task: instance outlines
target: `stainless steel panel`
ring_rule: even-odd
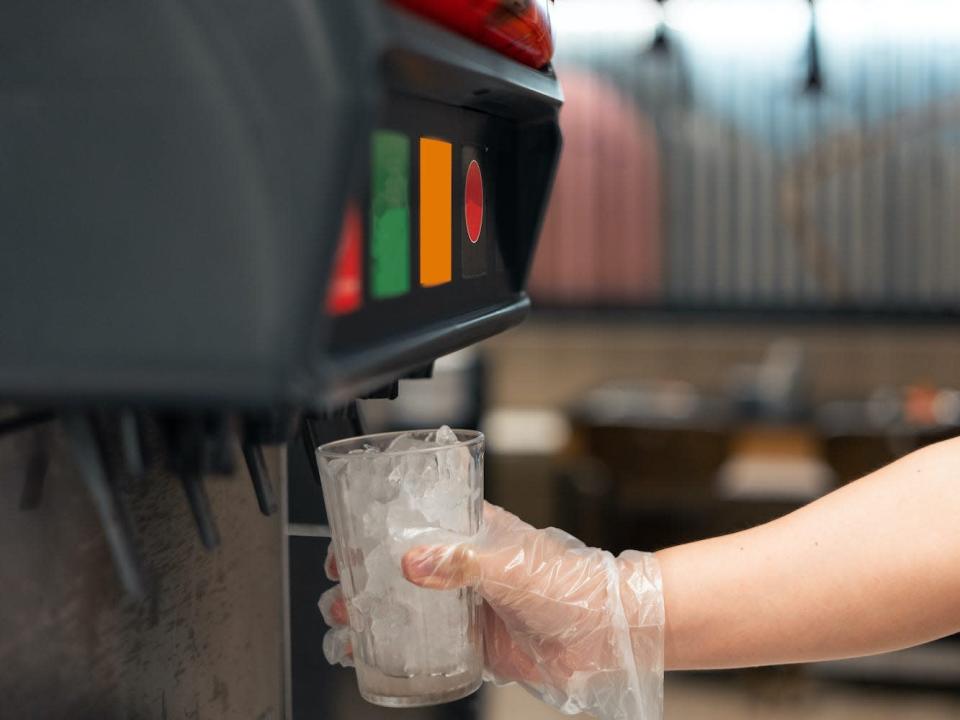
[[[281,542],[280,515],[261,516],[239,450],[235,451],[235,475],[208,480],[207,489],[223,542],[213,553],[203,550],[178,480],[165,472],[153,471],[141,481],[131,481],[122,493],[129,505],[139,552],[150,583],[148,599],[139,603],[128,598],[121,587],[97,516],[74,464],[67,440],[59,429],[51,427],[0,438],[0,589],[0,717],[92,719],[241,718],[268,720],[283,718]],[[46,433],[50,463],[36,509],[19,508],[24,472],[35,449],[38,433]],[[274,480],[285,476],[285,466],[279,450],[267,450],[267,462]]]

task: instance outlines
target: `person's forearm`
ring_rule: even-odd
[[[748,666],[842,658],[899,649],[960,631],[960,438],[926,448],[774,522],[738,533],[657,552],[663,577],[666,611],[665,661],[667,669],[701,669]]]

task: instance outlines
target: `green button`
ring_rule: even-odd
[[[410,273],[410,217],[408,183],[409,184],[411,143],[404,134],[388,131],[375,131],[372,138],[371,197],[370,241],[371,245],[371,292],[374,298],[386,298],[399,296],[409,292],[411,286]]]

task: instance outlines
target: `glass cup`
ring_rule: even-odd
[[[349,614],[354,661],[361,695],[370,702],[389,707],[414,707],[456,700],[474,692],[482,682],[483,660],[479,595],[471,588],[441,591],[418,588],[403,577],[399,561],[410,547],[453,541],[479,532],[482,515],[484,438],[481,432],[443,428],[437,431],[398,432],[356,437],[322,445],[317,451],[323,494],[332,529],[334,550]]]

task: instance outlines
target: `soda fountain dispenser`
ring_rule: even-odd
[[[319,644],[297,609],[321,563],[326,521],[314,481],[313,449],[322,441],[361,430],[355,399],[395,394],[398,378],[429,375],[433,359],[510,327],[527,314],[526,278],[558,156],[560,90],[549,63],[552,41],[546,3],[382,2],[309,3],[298,0],[187,0],[175,3],[11,0],[0,11],[0,582],[0,715],[39,718],[306,718],[322,686],[310,660]]]

